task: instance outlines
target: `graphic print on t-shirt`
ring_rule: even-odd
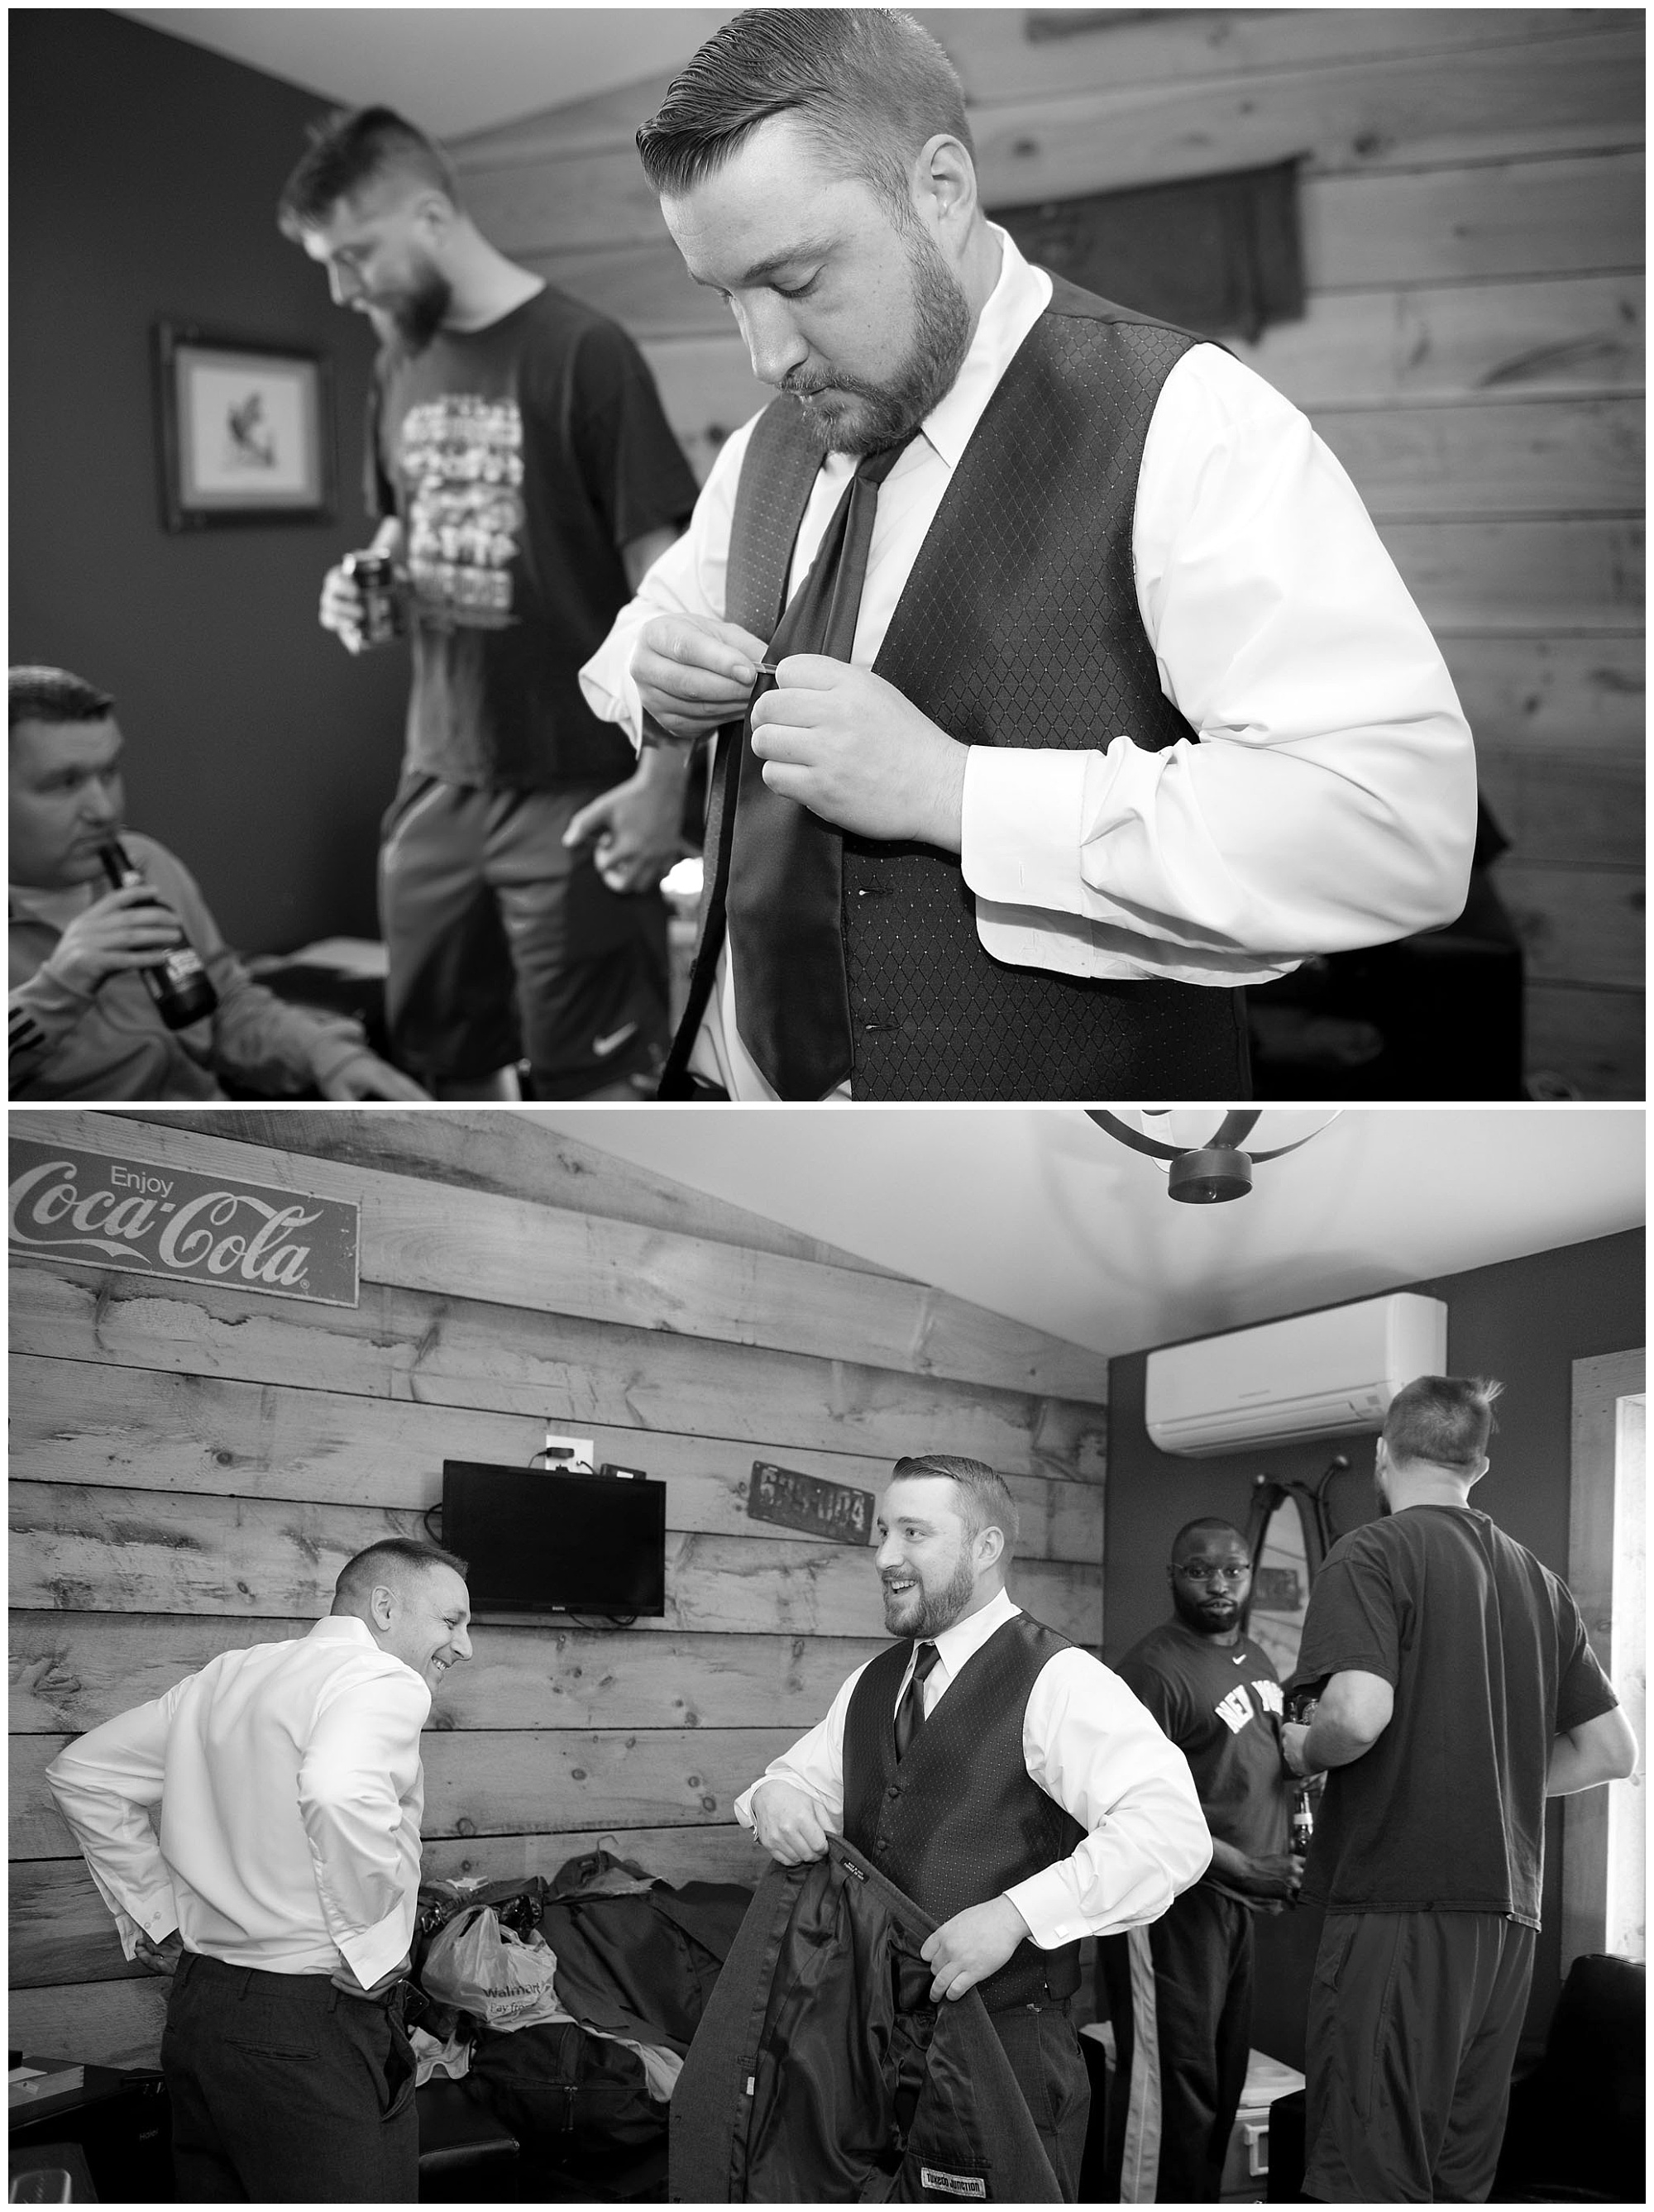
[[[1255,1680],[1250,1685],[1252,1697],[1249,1698],[1247,1685],[1238,1684],[1214,1705],[1213,1712],[1236,1735],[1246,1727],[1256,1713],[1284,1712],[1283,1694],[1278,1683],[1266,1680]]]
[[[490,400],[471,395],[449,393],[411,407],[402,422],[400,465],[407,490],[408,565],[422,619],[460,627],[496,629],[513,623],[511,565],[519,552],[524,523],[522,419],[515,400]]]

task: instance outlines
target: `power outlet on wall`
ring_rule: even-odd
[[[547,1431],[542,1453],[548,1471],[567,1471],[589,1473],[594,1472],[594,1439],[559,1435]]]

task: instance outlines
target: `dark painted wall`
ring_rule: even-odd
[[[131,819],[176,848],[198,876],[230,939],[250,950],[287,948],[322,933],[376,934],[372,884],[376,821],[395,784],[406,682],[399,648],[354,662],[314,620],[321,577],[338,553],[366,539],[359,486],[362,408],[373,346],[366,323],[331,307],[323,275],[275,229],[274,204],[321,99],[100,9],[11,12],[11,659],[65,665],[112,691],[128,744]],[[159,520],[149,333],[156,319],[193,321],[214,332],[316,347],[334,362],[338,520],[167,534]]]
[[[1559,1574],[1567,1573],[1572,1360],[1639,1346],[1644,1340],[1645,1232],[1637,1230],[1468,1272],[1396,1286],[1438,1296],[1449,1304],[1449,1370],[1497,1376],[1505,1383],[1488,1473],[1475,1502]],[[1105,1530],[1105,1657],[1114,1661],[1169,1611],[1164,1572],[1170,1537],[1188,1518],[1219,1513],[1245,1527],[1253,1483],[1260,1476],[1314,1480],[1340,1449],[1352,1459],[1351,1474],[1335,1479],[1330,1500],[1338,1532],[1371,1517],[1372,1437],[1324,1438],[1206,1460],[1174,1458],[1153,1449],[1143,1423],[1146,1352],[1110,1362],[1110,1451]],[[1319,1917],[1307,1908],[1259,1923],[1259,1971],[1254,2045],[1300,2068],[1303,2063],[1303,2022]],[[1543,1919],[1527,2039],[1542,2038],[1560,1986],[1560,1807],[1553,1805],[1548,1823]]]

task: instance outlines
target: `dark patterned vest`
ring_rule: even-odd
[[[1021,1732],[1028,1698],[1041,1669],[1068,1641],[1023,1613],[998,1629],[965,1665],[919,1730],[897,1770],[893,1709],[913,1644],[893,1644],[868,1664],[853,1692],[847,1712],[844,1746],[844,1835],[890,1879],[939,1923],[1068,1856],[1084,1838],[1083,1827],[1027,1776]],[[1044,1952],[1025,1941],[1003,1968],[978,1986],[988,2009],[1069,1996],[1079,1982],[1078,1943]]]
[[[967,744],[1099,750],[1121,733],[1150,750],[1197,735],[1165,697],[1137,606],[1131,544],[1137,481],[1150,419],[1167,374],[1195,339],[1056,281],[1052,302],[1012,360],[957,468],[897,606],[874,667],[946,732]],[[844,838],[843,927],[854,1053],[852,1087],[858,1100],[1102,1098],[1153,1095],[1232,1100],[1250,1096],[1242,995],[1231,989],[1165,982],[1105,982],[1005,964],[983,951],[958,857],[929,848]],[[801,410],[783,396],[762,416],[742,471],[761,469],[781,500],[737,496],[726,601],[727,617],[767,638],[776,625],[789,554],[818,463]],[[720,823],[708,823],[708,882],[715,876]]]

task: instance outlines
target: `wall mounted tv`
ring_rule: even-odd
[[[469,1561],[468,1582],[473,1613],[557,1611],[606,1616],[665,1615],[665,1483],[652,1480],[447,1460],[443,1462],[442,1542]]]

